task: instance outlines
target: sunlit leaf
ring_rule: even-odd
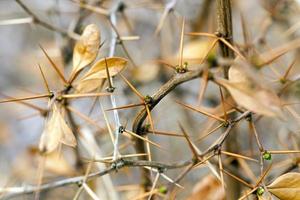
[[[205,40],[196,40],[188,43],[184,45],[183,50],[183,62],[188,62],[188,64],[198,64],[206,58],[204,57],[216,55],[215,54],[216,50],[217,49],[215,44],[214,46],[214,40],[216,39],[209,39]],[[180,56],[180,52],[177,52],[176,54],[177,56],[175,57],[179,57]],[[177,63],[173,61],[174,62],[170,62],[175,65],[179,63],[177,61]]]
[[[96,59],[100,45],[100,33],[98,27],[94,24],[89,24],[84,30],[80,38],[77,42],[74,48],[73,55],[73,68],[72,72],[73,74],[77,72],[88,65]]]
[[[46,153],[50,153],[56,150],[60,144],[61,143],[72,147],[76,146],[76,141],[75,137],[72,132],[72,131],[66,123],[63,117],[57,107],[55,103],[52,108],[52,112],[49,118],[46,122],[45,128],[42,134],[40,141],[39,147],[40,151]]]
[[[271,193],[280,199],[289,200],[293,200],[300,199],[300,173],[292,172],[291,172],[278,177],[269,185],[267,187],[269,192]]]
[[[127,60],[123,58],[117,57],[113,57],[109,58],[104,58],[96,62],[84,76],[80,79],[78,83],[77,90],[80,92],[89,92],[94,90],[100,86],[103,79],[107,78],[107,76],[106,65],[108,69],[110,76],[114,76],[120,72],[124,69],[127,63]]]

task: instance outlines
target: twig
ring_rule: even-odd
[[[32,17],[32,22],[39,25],[44,27],[52,31],[58,32],[65,36],[67,36],[75,40],[77,40],[79,37],[79,35],[73,32],[69,32],[59,27],[54,26],[42,20],[34,13],[20,0],[16,0],[16,1],[22,8],[26,13]]]

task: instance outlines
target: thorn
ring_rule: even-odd
[[[66,84],[67,86],[68,82],[65,78],[62,72],[58,67],[52,60],[47,53],[43,47],[39,44],[39,46],[43,52],[45,56],[46,56],[48,60],[51,64],[51,65],[57,73],[58,75],[64,83],[65,84]]]

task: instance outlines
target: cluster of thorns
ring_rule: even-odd
[[[63,89],[59,91],[52,91],[41,66],[38,66],[47,93],[25,97],[11,97],[0,101],[0,103],[17,102],[39,111],[45,119],[45,127],[40,139],[39,148],[41,155],[46,157],[50,154],[61,150],[62,144],[76,148],[77,142],[80,135],[72,115],[75,114],[90,123],[99,127],[97,123],[88,116],[78,111],[70,105],[70,100],[81,98],[95,98],[110,96],[112,108],[105,110],[114,112],[116,123],[114,134],[111,129],[104,110],[103,114],[108,125],[108,131],[114,147],[113,155],[105,158],[96,158],[88,159],[94,162],[104,162],[110,166],[99,172],[90,173],[88,168],[86,175],[25,188],[21,193],[30,193],[76,183],[87,191],[90,195],[95,196],[85,181],[122,169],[126,167],[142,167],[144,178],[145,193],[138,198],[151,198],[154,194],[160,196],[172,195],[175,191],[174,187],[183,188],[180,183],[187,173],[203,165],[207,165],[212,172],[220,181],[225,188],[224,173],[250,189],[239,199],[245,199],[251,194],[262,195],[266,189],[265,178],[271,170],[272,164],[265,168],[265,161],[272,159],[272,154],[280,154],[299,153],[299,150],[265,150],[255,127],[255,121],[264,116],[281,117],[282,113],[281,108],[283,104],[269,108],[260,99],[252,100],[250,96],[253,91],[261,92],[269,98],[275,97],[269,91],[259,85],[246,70],[241,70],[239,66],[231,68],[232,73],[245,74],[238,77],[231,76],[228,80],[222,78],[217,74],[224,65],[250,65],[259,69],[273,62],[287,52],[298,47],[299,43],[283,47],[261,54],[260,58],[255,61],[235,46],[231,44],[221,34],[201,33],[184,33],[185,20],[183,19],[181,31],[180,50],[178,65],[173,65],[161,60],[157,62],[174,70],[174,76],[152,95],[142,95],[126,77],[122,74],[127,64],[127,59],[112,56],[95,61],[100,47],[100,33],[96,26],[92,24],[86,27],[75,46],[73,54],[73,68],[68,80],[62,71],[53,61],[41,45],[41,49],[63,84]],[[175,101],[186,109],[200,113],[216,121],[218,125],[195,141],[191,140],[183,125],[178,123],[182,134],[156,130],[151,114],[152,109],[170,92],[178,85],[196,78],[202,78],[202,85],[199,95],[199,105],[201,103],[209,81],[213,82],[219,87],[221,103],[215,110],[220,112],[212,113],[203,108],[186,104],[182,102]],[[153,161],[151,154],[150,145],[165,150],[162,146],[148,138],[148,133],[173,137],[184,137],[192,154],[192,158],[178,163],[170,164]],[[236,125],[244,119],[249,125],[249,129],[254,137],[259,148],[260,155],[258,160],[251,157],[224,150],[224,143]],[[191,68],[183,57],[184,35],[208,37],[213,40],[204,57],[199,62],[196,68]],[[254,180],[236,171],[229,165],[224,165],[222,161],[222,155],[258,163],[261,168],[259,179]],[[119,89],[113,86],[113,76],[119,76],[138,98],[140,102],[122,106],[116,106],[114,92]],[[142,107],[134,121],[132,131],[118,122],[118,112],[123,109],[138,107]],[[137,150],[136,154],[120,155],[119,135],[126,135],[134,140]],[[237,59],[218,59],[216,55],[211,53],[219,42],[235,53]],[[221,128],[223,131],[219,138],[208,148],[204,151],[200,151],[195,143],[201,141]],[[289,73],[296,62],[292,62],[279,80],[283,85],[282,89],[275,95],[280,96],[295,80],[289,80]],[[49,106],[45,109],[28,102],[29,100],[46,98]],[[173,180],[165,174],[168,170],[184,168],[181,174]],[[167,187],[163,186],[157,187],[159,176],[170,182]],[[104,89],[105,84],[107,85],[106,92],[98,92]],[[238,83],[246,83],[242,87]],[[294,113],[289,106],[288,111]],[[251,170],[246,174],[254,174]],[[211,159],[217,156],[217,161]],[[157,175],[152,177],[154,171]],[[121,35],[117,34],[117,40]],[[131,159],[135,156],[139,159]],[[292,165],[297,166],[298,162]],[[218,166],[218,171],[214,166]]]

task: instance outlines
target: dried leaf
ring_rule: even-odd
[[[62,154],[58,152],[53,152],[47,155],[46,154],[45,169],[45,170],[56,174],[58,175],[71,176],[75,174],[76,174],[76,172],[75,170],[66,159],[66,157]]]
[[[76,88],[77,92],[82,93],[88,93],[92,91],[94,91],[102,85],[104,79],[93,79],[85,81],[80,81],[77,87]]]
[[[237,104],[249,110],[259,114],[268,116],[273,117],[279,116],[280,117],[282,116],[282,112],[280,106],[280,100],[276,94],[271,90],[265,87],[254,78],[252,78],[252,74],[246,70],[242,70],[236,66],[231,66],[229,73],[229,80],[220,79],[216,80],[227,89],[235,100]]]
[[[214,55],[216,51],[216,47],[217,46],[213,47],[215,39],[209,39],[205,40],[199,40],[193,41],[184,45],[183,52],[183,60],[184,62],[188,62],[189,66],[191,64],[199,64],[205,57]],[[177,65],[178,63],[179,62],[174,59],[173,59],[169,61],[172,65]],[[177,52],[176,55],[177,59],[180,55],[180,52]]]
[[[159,72],[159,66],[157,64],[153,63],[146,63],[136,68],[134,68],[133,75],[136,80],[141,82],[146,83],[151,81],[155,79],[157,76]]]
[[[57,107],[55,103],[52,108],[52,113],[47,122],[46,123],[45,128],[42,134],[40,141],[39,147],[40,151],[44,152],[45,153],[50,153],[56,150],[58,147],[60,143],[73,147],[76,146],[76,141],[75,137],[72,132],[72,131],[66,123],[60,112]]]
[[[76,73],[88,65],[96,59],[100,45],[100,33],[98,27],[94,24],[89,24],[84,30],[80,38],[77,42],[74,48],[73,55],[73,67],[72,74]]]
[[[107,78],[106,65],[107,65],[109,72],[110,76],[114,76],[120,72],[124,69],[127,63],[127,60],[123,58],[117,57],[112,57],[110,58],[102,59],[96,62],[84,76],[80,79],[78,83],[77,90],[80,92],[89,92],[94,90],[100,86],[101,84],[102,79],[103,79]]]
[[[280,199],[289,200],[295,200],[300,199],[300,173],[292,172],[291,172],[278,177],[269,185],[267,187],[269,192],[271,193]]]

